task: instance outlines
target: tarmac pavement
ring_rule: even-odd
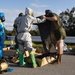
[[[19,67],[18,65],[11,63],[10,64],[9,68],[14,70],[11,72],[4,72],[0,75],[75,75],[75,55],[63,55],[62,58],[62,63],[60,64],[48,64],[42,67],[38,67],[36,68],[35,69],[30,67],[31,66]]]

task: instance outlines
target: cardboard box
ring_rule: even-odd
[[[3,48],[3,51],[10,50],[12,48],[10,47],[7,47]]]
[[[45,57],[41,58],[43,59],[36,58],[36,61],[39,67],[41,67],[48,64],[48,63]]]
[[[11,61],[14,63],[18,63],[19,62],[19,58],[16,56],[17,57],[13,57]]]
[[[35,57],[35,59],[39,67],[45,66],[46,65],[50,63],[52,63],[52,61],[56,60],[55,57],[50,56],[46,56],[44,57],[43,55],[39,55]],[[30,58],[29,57],[25,57],[25,61],[29,63],[32,63]]]
[[[52,63],[53,60],[54,62],[55,58],[51,56],[42,57],[44,56],[38,56],[37,58],[36,56],[36,61],[39,66],[40,67],[44,66],[50,63]]]
[[[29,57],[29,53],[26,49],[24,56],[25,57]]]

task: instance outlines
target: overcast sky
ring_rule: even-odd
[[[68,8],[69,9],[73,9],[71,8],[75,7],[75,0],[0,0],[0,12],[4,12],[5,14],[5,16],[6,20],[4,24],[5,24],[6,29],[11,30],[13,29],[13,24],[16,17],[17,17],[20,12],[24,12],[23,13],[25,12],[25,8],[28,7],[32,8],[34,10],[35,14],[34,16],[36,17],[37,16],[44,14],[44,11],[47,9],[49,9],[58,14],[63,11],[64,11]]]

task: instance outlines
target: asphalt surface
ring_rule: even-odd
[[[38,67],[35,69],[31,68],[30,66],[20,67],[18,65],[10,63],[10,64],[9,68],[14,70],[11,72],[4,72],[0,75],[75,75],[75,55],[63,55],[62,58],[62,63],[58,65],[59,64],[48,64],[42,67]]]

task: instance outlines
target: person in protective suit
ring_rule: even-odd
[[[0,12],[0,60],[3,56],[3,50],[5,37],[5,27],[4,27],[5,15],[3,12]]]
[[[54,44],[53,37],[51,37],[51,21],[47,20],[41,23],[37,23],[33,24],[38,26],[41,38],[44,50],[45,50],[45,54],[48,54],[46,55],[50,54],[50,49],[53,42]],[[45,10],[45,16],[49,17],[52,16],[51,13],[50,15],[48,10]],[[41,16],[36,17],[38,18],[42,18],[42,14]]]
[[[51,33],[52,31],[55,37],[55,41],[54,42],[55,46],[57,46],[57,60],[54,62],[57,62],[59,65],[61,63],[61,59],[63,52],[63,40],[65,39],[66,35],[66,33],[63,27],[62,28],[62,24],[61,20],[57,14],[52,12],[51,10],[45,10],[51,15],[49,16],[45,16],[44,14],[43,18],[51,22],[50,24],[51,26]]]
[[[14,23],[14,27],[16,31],[15,41],[16,45],[15,44],[16,52],[19,52],[18,46],[17,35],[18,33],[17,28],[19,24],[19,21],[20,17],[24,15],[23,13],[19,13],[18,17],[15,19]]]
[[[18,46],[20,51],[19,54],[20,66],[27,64],[26,63],[24,60],[23,53],[24,55],[24,49],[25,47],[27,51],[28,50],[30,55],[31,56],[29,56],[32,62],[33,66],[33,68],[36,68],[37,66],[35,59],[35,57],[34,53],[36,49],[35,50],[32,46],[32,42],[31,35],[29,32],[31,29],[33,23],[37,23],[38,21],[38,23],[43,21],[45,20],[40,20],[39,18],[35,18],[33,17],[34,13],[34,11],[30,8],[26,8],[25,11],[25,15],[22,16],[19,21],[20,21],[20,22],[17,28],[18,33],[17,37],[18,43],[19,41],[19,46]]]

